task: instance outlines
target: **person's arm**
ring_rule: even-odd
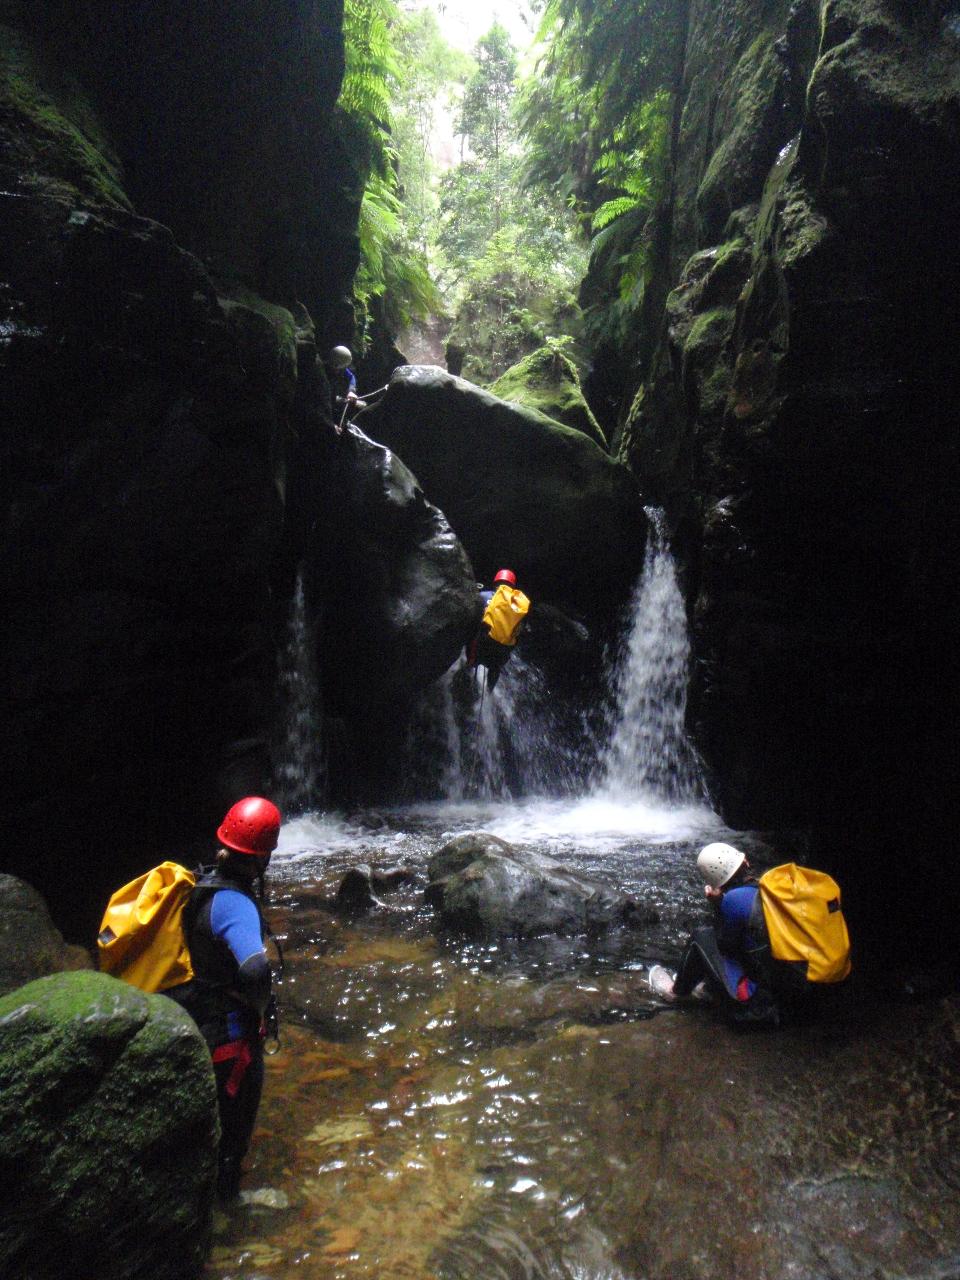
[[[223,941],[229,949],[238,965],[237,996],[262,1018],[270,995],[272,974],[262,939],[260,917],[255,905],[244,893],[224,888],[215,894],[211,907],[210,924],[214,936]]]

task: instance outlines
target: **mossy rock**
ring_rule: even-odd
[[[479,579],[488,582],[501,564],[509,564],[534,602],[543,599],[577,616],[619,607],[634,582],[642,561],[646,529],[641,492],[632,474],[582,432],[556,422],[533,408],[508,401],[430,366],[404,366],[395,371],[381,405],[364,416],[364,429],[404,460],[418,478],[428,499],[441,509],[466,550]]]
[[[60,196],[78,202],[131,207],[122,185],[120,164],[95,114],[76,80],[49,61],[24,33],[4,23],[0,13],[0,154],[5,157],[0,166],[5,183],[26,191]]]
[[[167,997],[145,994],[106,975],[84,972],[44,977],[0,998],[0,1214],[0,1273],[26,1280],[52,1280],[66,1274],[112,1280],[141,1276],[156,1280],[184,1280],[197,1274],[205,1257],[214,1191],[218,1129],[216,1094],[208,1049],[191,1019]]]
[[[573,362],[559,349],[547,345],[531,353],[505,372],[490,388],[493,394],[506,401],[517,403],[536,410],[553,420],[584,433],[604,448],[608,446],[604,433],[584,398],[577,369]]]
[[[785,109],[782,83],[783,71],[770,31],[758,36],[743,54],[722,90],[717,118],[720,141],[714,150],[697,193],[696,201],[706,237],[718,236],[731,213],[753,198],[782,143]]]

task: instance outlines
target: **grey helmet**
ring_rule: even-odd
[[[328,354],[326,363],[336,369],[343,369],[350,365],[352,360],[352,352],[345,346],[339,345],[332,348]]]

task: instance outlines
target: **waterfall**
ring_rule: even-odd
[[[686,614],[661,510],[647,510],[650,530],[643,570],[631,600],[628,625],[610,672],[608,705],[601,730],[553,695],[542,672],[516,651],[505,665],[494,693],[483,689],[483,676],[472,671],[463,658],[425,693],[412,722],[403,768],[410,799],[438,797],[444,800],[582,797],[592,772],[591,797],[620,805],[640,800],[657,806],[698,804],[706,800],[699,762],[684,729],[689,658]]]
[[[685,609],[667,536],[663,511],[648,508],[650,531],[643,570],[631,602],[629,627],[611,673],[611,696],[605,747],[600,753],[598,792],[619,800],[645,796],[678,804],[705,799],[699,764],[684,728],[689,659],[689,645]]]
[[[292,815],[322,807],[324,799],[325,763],[322,736],[322,707],[316,660],[315,628],[308,620],[302,569],[298,573],[290,611],[286,642],[279,655],[279,683],[281,699],[281,719],[275,769],[278,799],[284,812]]]
[[[503,669],[494,693],[486,687],[483,671],[473,672],[463,658],[424,694],[412,723],[405,755],[405,773],[410,791],[451,801],[470,799],[504,799],[520,795],[573,795],[582,781],[582,753],[573,747],[570,727],[563,723],[565,709],[558,706],[540,669],[515,652]]]

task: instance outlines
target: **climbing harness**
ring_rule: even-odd
[[[343,403],[343,408],[339,422],[336,429],[338,435],[342,435],[344,428],[348,421],[352,421],[362,413],[375,406],[369,402],[375,397],[379,399],[386,391],[389,384],[385,384],[384,386],[373,391],[366,393],[361,397],[337,397],[337,404]],[[349,419],[348,415],[352,403],[357,409]]]

